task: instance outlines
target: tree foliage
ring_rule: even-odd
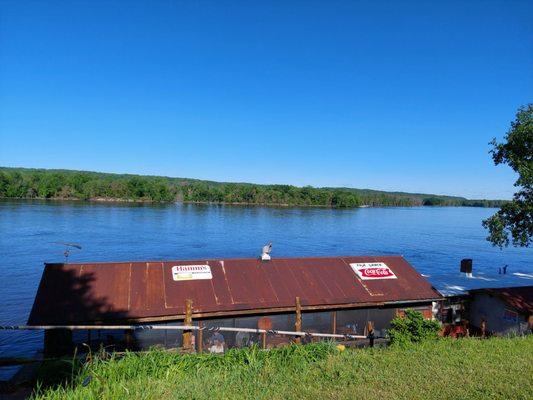
[[[31,169],[17,168],[0,168],[0,197],[9,198],[73,199],[86,200],[114,200],[164,202],[182,201],[189,202],[201,202],[227,204],[244,204],[329,207],[336,208],[348,208],[362,206],[416,206],[427,205],[450,206],[490,206],[501,205],[500,201],[480,200],[469,200],[459,197],[427,195],[398,192],[387,192],[346,188],[317,188],[309,186],[299,187],[288,185],[260,185],[244,183],[225,183],[188,179],[151,176],[111,174],[81,171]]]
[[[510,244],[510,238],[515,247],[527,247],[532,243],[533,233],[533,103],[519,109],[503,143],[498,143],[495,138],[491,143],[493,147],[491,153],[495,165],[507,164],[518,174],[518,178],[514,185],[519,189],[513,196],[513,200],[502,205],[500,210],[493,216],[483,221],[483,226],[489,230],[489,234],[487,238],[492,244],[501,248]]]

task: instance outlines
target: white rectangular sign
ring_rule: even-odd
[[[392,271],[385,263],[381,262],[376,262],[372,263],[350,263],[350,265],[353,270],[358,276],[362,280],[392,279],[397,279],[397,277]]]
[[[178,266],[172,266],[172,276],[174,281],[195,280],[212,279],[212,275],[211,270],[209,265],[182,265]]]

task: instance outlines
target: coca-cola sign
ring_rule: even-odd
[[[397,279],[397,277],[394,273],[385,263],[381,262],[375,262],[373,263],[351,263],[350,265],[353,270],[361,280],[391,279]]]

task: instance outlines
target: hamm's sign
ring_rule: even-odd
[[[377,262],[373,263],[350,263],[351,267],[361,280],[367,280],[390,279],[397,279],[397,277],[385,263],[381,262]]]
[[[195,280],[212,279],[212,275],[211,270],[209,265],[182,265],[178,266],[172,266],[172,276],[174,281]]]

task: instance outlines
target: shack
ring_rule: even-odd
[[[468,313],[472,327],[487,334],[502,335],[531,333],[533,325],[533,286],[520,286],[522,287],[488,288],[470,290],[468,298]]]
[[[46,264],[27,325],[109,325],[142,324],[175,325],[185,322],[204,328],[215,327],[240,327],[269,329],[314,332],[366,335],[371,325],[376,336],[384,336],[393,318],[408,308],[420,310],[429,319],[435,304],[443,298],[438,291],[401,256],[357,257],[275,258],[270,260],[252,259],[235,259],[213,260]],[[85,330],[63,331],[53,330],[45,331],[45,351],[54,354],[68,351],[77,344],[85,343],[91,346],[105,345],[120,348],[144,349],[154,345],[177,349],[183,345],[183,335],[181,331],[137,329],[120,331],[114,330],[101,331]],[[228,348],[245,346],[261,342],[261,338],[251,333],[218,332],[214,329],[193,331],[192,346],[197,351],[221,352]],[[268,348],[285,344],[291,338],[268,335],[261,343]]]

